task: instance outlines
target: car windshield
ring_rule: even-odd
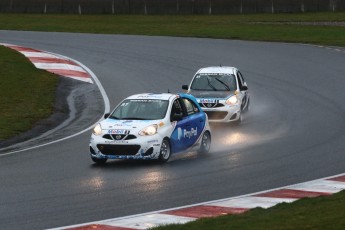
[[[198,90],[217,91],[233,91],[237,88],[235,76],[231,74],[198,74],[194,79],[191,85],[191,89],[194,90]]]
[[[155,120],[162,119],[165,117],[169,102],[168,100],[148,99],[127,99],[122,102],[109,117],[110,118],[124,120]]]

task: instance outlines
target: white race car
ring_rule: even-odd
[[[224,67],[221,66],[217,67],[208,67],[199,69],[194,76],[189,86],[184,84],[182,88],[195,97],[205,113],[207,114],[210,122],[229,122],[240,123],[242,120],[242,113],[249,110],[250,99],[247,85],[240,71],[233,67]]]
[[[207,116],[202,110],[194,97],[187,94],[174,94],[166,93],[164,94],[140,94],[131,96],[122,101],[114,110],[112,113],[105,115],[105,119],[96,125],[91,136],[89,147],[92,160],[97,163],[104,163],[109,159],[157,159],[164,163],[169,160],[171,154],[183,151],[187,151],[195,149],[206,154],[210,150],[211,140],[211,133]]]

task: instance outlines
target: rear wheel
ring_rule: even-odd
[[[105,158],[96,158],[92,156],[91,157],[92,161],[96,163],[97,164],[102,164],[106,163],[107,159]]]
[[[166,138],[164,139],[163,139],[160,150],[159,161],[163,163],[168,161],[171,155],[171,149],[169,140]]]
[[[209,132],[207,131],[205,131],[202,137],[201,144],[200,148],[198,152],[201,153],[208,153],[210,149],[211,145],[211,136]]]

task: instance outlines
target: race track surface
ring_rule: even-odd
[[[213,145],[211,153],[202,156],[194,153],[178,155],[163,165],[153,162],[111,161],[105,166],[95,166],[89,158],[88,147],[90,131],[67,140],[35,149],[0,157],[0,229],[39,229],[56,227],[158,210],[256,192],[338,174],[345,172],[345,64],[345,55],[343,51],[309,45],[186,38],[55,33],[0,31],[0,42],[14,44],[61,54],[76,59],[88,67],[97,75],[109,97],[112,108],[125,97],[135,93],[150,92],[179,92],[182,84],[188,84],[196,70],[201,67],[221,64],[238,67],[242,72],[248,84],[251,95],[251,110],[239,127],[227,126],[213,126]],[[84,124],[86,128],[103,115],[101,109],[95,109],[94,118]],[[98,98],[87,105],[89,109],[103,102]]]

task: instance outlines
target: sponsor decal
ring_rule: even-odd
[[[129,130],[121,129],[111,129],[106,133],[111,134],[120,134],[118,135],[124,134],[128,134],[131,132]]]
[[[200,99],[200,102],[204,104],[209,103],[216,103],[216,100],[214,99]]]
[[[189,139],[195,136],[197,136],[197,127],[193,128],[190,129],[190,130],[178,128],[178,140],[181,140],[183,138],[187,138]]]
[[[130,142],[126,141],[121,141],[113,140],[115,141],[109,140],[105,141],[104,142],[104,143],[111,144],[127,144]]]
[[[160,141],[156,140],[151,140],[146,143],[158,143]]]

